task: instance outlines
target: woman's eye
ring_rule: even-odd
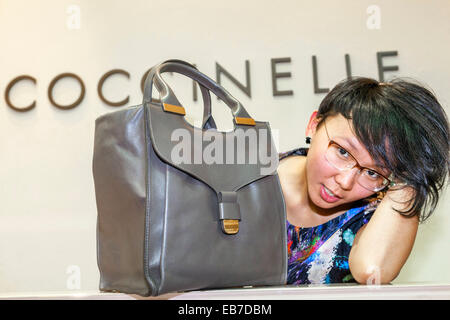
[[[370,170],[366,170],[366,174],[371,178],[373,179],[377,179],[381,176],[379,174],[375,172]]]
[[[344,157],[348,157],[349,155],[347,151],[345,149],[338,147],[339,156],[340,155]]]

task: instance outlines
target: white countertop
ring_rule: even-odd
[[[104,293],[97,291],[32,292],[6,293],[0,293],[0,300],[68,300],[165,300],[169,299],[174,300],[312,300],[345,300],[349,299],[354,300],[419,300],[423,299],[430,300],[450,300],[450,283],[412,283],[408,284],[371,285],[345,284],[315,285],[240,288],[169,293],[156,297],[143,297],[136,295],[117,293]]]

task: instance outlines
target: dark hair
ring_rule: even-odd
[[[340,114],[351,120],[355,134],[367,150],[377,164],[385,167],[398,179],[412,187],[416,192],[415,197],[407,202],[409,210],[403,211],[395,210],[400,214],[410,217],[418,215],[420,222],[424,222],[432,213],[438,203],[440,192],[446,183],[449,172],[449,126],[446,114],[433,93],[420,84],[398,78],[387,82],[381,83],[373,79],[362,77],[350,77],[337,84],[326,96],[321,103],[317,115],[320,119],[319,127],[326,117]]]

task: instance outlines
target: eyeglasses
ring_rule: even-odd
[[[374,192],[378,192],[386,187],[395,185],[395,183],[376,171],[372,169],[360,166],[356,159],[344,148],[334,141],[330,139],[325,122],[324,123],[326,132],[329,142],[325,156],[327,160],[332,166],[341,171],[347,171],[357,167],[359,171],[356,181],[360,185],[366,189]]]

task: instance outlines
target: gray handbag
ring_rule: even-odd
[[[168,60],[153,67],[148,74],[145,83],[143,103],[101,116],[95,122],[93,169],[97,209],[97,260],[100,273],[100,290],[153,296],[176,291],[247,286],[285,285],[287,271],[286,220],[285,203],[276,169],[278,164],[269,163],[267,159],[278,159],[268,122],[254,121],[241,104],[221,86],[189,64],[180,60]],[[177,72],[194,79],[200,86],[204,103],[204,115],[201,128],[194,127],[184,119],[185,111],[170,88],[160,75],[165,72]],[[229,132],[218,131],[211,114],[210,90],[232,110],[234,130]],[[160,100],[152,100],[153,84],[160,95]]]

